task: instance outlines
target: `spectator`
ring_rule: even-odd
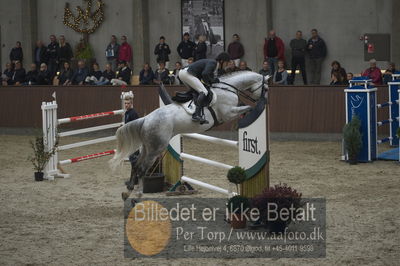
[[[376,65],[376,60],[374,59],[372,59],[368,62],[370,63],[370,67],[363,72],[362,75],[362,76],[367,77],[373,81],[374,85],[382,85],[382,75],[381,71]]]
[[[10,85],[11,80],[14,72],[14,67],[13,63],[6,63],[6,68],[3,73],[2,76],[2,84],[3,86]]]
[[[200,35],[198,39],[198,42],[196,46],[195,45],[194,60],[196,61],[202,59],[206,59],[207,55],[206,57],[207,52],[206,37],[205,35]]]
[[[129,45],[127,41],[127,37],[125,35],[121,37],[121,44],[119,48],[118,56],[118,60],[121,61],[125,61],[128,67],[131,63],[132,59],[132,49],[130,45]]]
[[[235,60],[230,60],[228,63],[227,68],[226,66],[225,72],[226,74],[234,72],[239,70],[239,69],[236,65],[234,61]]]
[[[107,63],[105,67],[105,69],[102,74],[103,79],[102,79],[101,83],[100,81],[95,84],[97,85],[107,85],[111,84],[111,80],[116,78],[115,73],[112,69],[112,67],[110,63]]]
[[[118,59],[120,46],[117,42],[117,39],[115,35],[112,35],[111,37],[111,41],[108,45],[106,49],[106,56],[107,62],[111,65],[112,69],[112,71],[115,71],[117,67],[117,63]]]
[[[12,63],[15,63],[15,61],[23,62],[23,51],[21,46],[21,42],[17,40],[16,45],[14,48],[12,48],[9,56]]]
[[[25,85],[36,85],[38,81],[38,73],[37,67],[35,63],[34,63],[30,65],[30,71],[27,72],[26,76],[26,80],[24,84]]]
[[[341,82],[341,78],[342,78],[340,73],[336,71],[333,71],[331,75],[331,81],[330,85],[335,86],[347,84],[347,81],[345,84],[342,80]]]
[[[339,81],[343,84],[347,84],[347,73],[345,69],[341,67],[340,63],[337,61],[333,61],[331,65],[332,68],[331,73],[332,76],[333,72],[338,72],[339,74]]]
[[[153,83],[154,77],[155,79],[154,73],[151,68],[149,64],[147,63],[145,63],[143,67],[143,68],[140,73],[139,78],[140,85],[152,85]],[[163,61],[158,61],[161,62]]]
[[[285,63],[283,60],[279,60],[278,63],[278,67],[277,71],[275,71],[273,78],[273,84],[278,85],[287,85],[287,82],[288,74],[285,68]]]
[[[25,83],[26,76],[26,72],[24,68],[23,69],[22,64],[20,61],[16,60],[15,63],[15,68],[12,76],[8,83],[10,85],[21,85],[24,83]]]
[[[76,85],[84,85],[86,79],[89,74],[89,72],[85,65],[85,62],[82,60],[81,59],[78,63],[78,68],[74,73],[71,80],[71,84]]]
[[[160,63],[159,61],[159,69],[157,69],[154,75],[154,83],[157,84],[162,84],[160,83],[168,84],[170,83],[169,72],[169,70],[165,68],[165,63],[161,61]]]
[[[400,72],[396,70],[395,65],[395,63],[389,63],[388,67],[385,72],[383,76],[383,83],[386,84],[387,84],[393,80],[392,75],[395,74],[400,74]]]
[[[322,61],[323,61],[326,56],[327,52],[326,44],[325,43],[323,39],[319,37],[318,32],[315,28],[311,32],[312,37],[308,40],[308,49],[310,57],[310,66],[311,80],[311,84],[320,84],[321,76]]]
[[[169,64],[169,55],[171,52],[168,44],[165,43],[165,37],[163,36],[161,36],[159,40],[159,44],[157,44],[154,50],[154,54],[157,55],[157,63],[161,62],[159,61],[164,61],[167,68],[168,68]]]
[[[85,82],[90,84],[93,85],[98,83],[104,81],[103,75],[102,71],[101,71],[98,63],[93,63],[93,70],[90,72],[88,77],[86,77]]]
[[[175,69],[173,71],[174,83],[173,81],[174,85],[181,85],[183,84],[180,80],[178,76],[179,76],[179,73],[182,68],[182,66],[181,61],[180,63],[179,61],[175,63]]]
[[[245,52],[244,49],[243,45],[241,44],[239,35],[237,34],[233,34],[232,41],[228,46],[228,50],[227,51],[231,58],[234,62],[235,66],[238,67],[242,57],[243,57]]]
[[[127,62],[125,61],[120,61],[119,63],[118,70],[116,78],[111,80],[111,84],[114,85],[127,85],[130,83],[131,75],[131,69],[127,66]]]
[[[239,70],[242,71],[253,71],[247,66],[247,62],[245,61],[241,61],[239,64]]]
[[[305,61],[305,56],[307,48],[307,42],[302,36],[302,30],[301,32],[300,30],[296,32],[296,38],[291,40],[290,45],[290,46],[292,50],[291,69],[290,84],[294,84],[295,80],[295,77],[297,66],[299,66],[302,76],[304,85],[307,85],[307,79]]]
[[[353,79],[354,77],[353,73],[349,72],[348,74],[347,72],[347,80],[349,81]]]
[[[66,43],[65,37],[64,35],[60,35],[59,39],[60,41],[58,54],[59,60],[59,69],[62,69],[64,66],[64,62],[72,63],[71,62],[71,61],[73,57],[73,52],[71,47],[69,43],[67,41]]]
[[[194,61],[194,57],[190,57],[190,59],[189,57],[187,61],[188,65],[189,65],[193,63]]]
[[[275,30],[271,30],[269,33],[268,38],[265,39],[264,48],[264,57],[268,62],[272,73],[274,73],[277,68],[277,64],[278,60],[285,60],[284,53],[284,45],[283,40],[276,36]]]
[[[177,51],[179,55],[181,58],[182,66],[185,67],[188,65],[189,65],[188,60],[190,58],[194,56],[194,53],[195,43],[189,40],[190,36],[187,32],[183,35],[183,39],[180,43],[177,48]]]
[[[63,67],[59,76],[58,75],[59,84],[64,86],[69,85],[71,84],[74,73],[70,66],[70,63],[66,61],[65,63],[64,61]]]
[[[133,108],[133,97],[129,95],[125,95],[124,100],[125,113],[124,114],[124,123],[126,124],[139,118],[138,114],[137,113]],[[141,151],[137,150],[129,156],[129,160],[131,164],[131,172],[130,179],[134,179],[134,185],[137,185],[139,180],[138,179],[135,166],[139,156],[140,152]]]
[[[267,60],[266,59],[263,63],[263,67],[262,68],[259,72],[259,74],[264,75],[262,76],[267,76],[267,75],[271,76],[274,74],[271,71],[270,66],[269,68],[269,64]]]
[[[58,54],[59,56],[59,43],[58,43],[55,35],[50,35],[50,41],[51,41],[47,48],[48,68],[48,70],[53,77],[56,72],[58,67],[59,59]]]
[[[38,74],[38,80],[37,84],[40,85],[49,85],[51,84],[51,80],[52,76],[48,69],[46,64],[44,63],[43,62],[40,66],[40,70]]]
[[[42,41],[41,42],[40,40],[36,42],[36,46],[34,50],[34,60],[33,60],[35,63],[37,68],[39,68],[42,63],[47,63],[47,50]]]

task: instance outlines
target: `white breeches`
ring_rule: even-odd
[[[187,69],[182,69],[181,71],[180,69],[179,76],[180,80],[187,86],[194,89],[195,90],[200,93],[202,92],[206,95],[208,95],[208,91],[207,90],[203,84],[199,79],[188,72]]]

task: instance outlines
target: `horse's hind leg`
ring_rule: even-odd
[[[131,172],[131,176],[128,182],[126,182],[127,188],[130,191],[132,191],[136,182],[135,182],[140,176],[140,169],[143,162],[147,155],[147,153],[145,147],[142,147],[142,149],[140,151],[138,158],[133,167],[133,175]]]

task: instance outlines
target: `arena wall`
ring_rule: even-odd
[[[42,101],[52,101],[52,95],[55,90],[59,107],[58,118],[116,110],[121,108],[119,99],[122,89],[118,87],[104,86],[76,86],[66,87],[26,86],[24,87],[0,87],[0,98],[3,102],[0,106],[0,127],[41,127],[42,121],[40,106]],[[345,122],[344,87],[324,86],[317,87],[309,86],[303,87],[297,86],[270,87],[269,99],[270,103],[270,131],[275,132],[337,133],[341,133]],[[125,91],[131,90],[135,93],[134,104],[135,108],[141,116],[146,115],[159,106],[158,90],[157,86],[128,86]],[[120,117],[108,117],[97,120],[80,121],[74,124],[66,125],[64,127],[86,127],[99,125],[95,123],[120,122]],[[388,100],[387,87],[378,87],[378,102],[384,102]],[[217,130],[233,130],[237,125],[233,122],[220,126]],[[176,91],[185,90],[184,87],[167,86],[168,91],[172,95]],[[382,110],[378,116],[379,121],[386,119],[388,115],[387,110]],[[380,131],[388,133],[388,125],[385,125]]]

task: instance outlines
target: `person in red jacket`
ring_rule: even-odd
[[[369,62],[370,64],[370,68],[366,69],[362,74],[362,76],[367,77],[373,81],[374,85],[382,85],[382,75],[381,71],[376,65],[376,61],[375,59],[371,59]]]
[[[132,50],[131,46],[127,43],[127,38],[125,35],[121,37],[121,41],[122,43],[120,46],[118,56],[118,60],[121,61],[126,61],[128,64],[128,66],[131,65],[132,57]],[[131,67],[132,69],[134,68],[132,67]]]
[[[276,36],[275,30],[271,30],[269,33],[268,38],[265,39],[264,48],[264,56],[265,60],[269,63],[272,73],[274,73],[277,68],[278,59],[279,60],[285,61],[284,52],[284,45],[283,40]]]

